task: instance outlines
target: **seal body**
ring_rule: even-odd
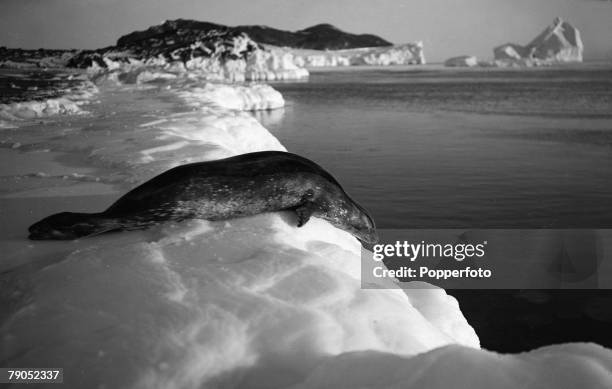
[[[224,159],[178,166],[159,175],[130,191],[101,213],[78,213],[64,212],[49,216],[29,227],[30,239],[47,239],[62,240],[75,239],[111,231],[144,229],[165,221],[179,221],[190,219],[222,220],[255,215],[260,213],[287,210],[295,211],[298,217],[298,226],[303,226],[312,215],[327,220],[335,226],[351,233],[363,242],[374,243],[377,239],[374,222],[366,210],[350,198],[335,179],[317,164],[303,157],[290,153],[274,151],[267,151],[239,155]]]

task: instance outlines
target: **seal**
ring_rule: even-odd
[[[125,194],[107,209],[99,213],[84,213],[62,212],[45,218],[29,227],[29,238],[33,240],[68,240],[97,235],[105,232],[144,229],[166,221],[181,221],[189,219],[223,220],[255,215],[260,213],[290,210],[296,212],[298,228],[305,225],[312,216],[327,220],[333,225],[354,235],[363,243],[375,243],[378,239],[374,223],[369,213],[349,196],[331,174],[315,163],[303,157],[291,153],[275,151],[265,151],[244,154],[224,159],[188,164],[173,168],[155,177]]]

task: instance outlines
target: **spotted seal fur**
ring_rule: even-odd
[[[83,213],[63,212],[49,216],[32,225],[29,229],[29,238],[35,240],[71,240],[112,231],[144,229],[166,221],[179,221],[190,219],[223,220],[249,216],[267,212],[293,210],[297,215],[297,224],[300,228],[313,216],[326,220],[335,226],[352,234],[364,243],[374,243],[378,240],[374,223],[368,212],[351,198],[331,175],[317,164],[303,157],[286,152],[267,151],[244,154],[219,160],[187,164],[173,168],[155,177],[125,194],[107,209],[99,213]]]

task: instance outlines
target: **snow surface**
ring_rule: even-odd
[[[31,287],[30,302],[13,314],[4,329],[8,335],[5,351],[13,364],[62,365],[70,372],[85,370],[87,375],[73,380],[81,387],[92,387],[95,382],[109,387],[178,388],[197,387],[203,383],[221,382],[228,387],[282,387],[298,382],[327,357],[356,350],[374,350],[407,356],[457,342],[477,348],[478,340],[461,315],[455,300],[437,288],[420,292],[415,299],[425,305],[436,305],[446,315],[430,317],[411,304],[411,294],[396,290],[364,290],[360,288],[359,245],[352,236],[316,218],[298,230],[293,214],[268,214],[226,222],[194,221],[142,232],[120,234],[76,243],[62,261],[37,272],[32,278],[20,276],[20,283]],[[31,326],[44,320],[45,326]]]
[[[571,389],[581,388],[598,389],[609,388],[612,381],[612,363],[609,350],[593,344],[580,344],[576,343],[545,347],[528,353],[506,355],[454,345],[440,348],[412,358],[370,351],[349,353],[329,358],[321,363],[305,381],[293,387],[293,389],[344,389],[354,388],[417,389],[476,388],[491,389],[542,388]]]
[[[502,355],[480,350],[478,338],[461,313],[457,301],[442,290],[415,284],[413,289],[361,289],[360,245],[354,237],[315,217],[299,229],[293,212],[276,212],[228,221],[190,221],[164,224],[148,230],[110,234],[72,242],[31,242],[22,249],[37,260],[2,272],[2,345],[0,359],[8,366],[63,366],[66,387],[153,388],[511,388],[523,387],[556,388],[605,388],[612,382],[612,351],[593,345],[560,345],[516,355]],[[273,96],[269,89],[259,86],[206,86],[189,94],[177,92],[177,96],[198,105],[194,111],[153,116],[132,130],[96,138],[92,132],[71,140],[90,152],[91,161],[107,161],[137,182],[181,163],[216,159],[252,151],[285,149],[278,141],[248,113],[219,106],[252,107],[244,103],[254,95]],[[131,93],[140,93],[137,84]]]

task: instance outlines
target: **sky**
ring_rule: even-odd
[[[167,19],[186,18],[231,25],[257,24],[295,31],[319,23],[330,23],[348,32],[376,34],[394,43],[403,43],[424,40],[426,58],[431,62],[442,61],[447,58],[459,55],[475,55],[483,59],[492,58],[492,47],[509,42],[526,44],[558,16],[567,20],[581,31],[585,47],[585,59],[590,60],[612,59],[612,1],[606,0],[282,0],[0,0],[0,46],[28,48],[98,48],[114,44],[119,36],[137,30],[141,30]]]

